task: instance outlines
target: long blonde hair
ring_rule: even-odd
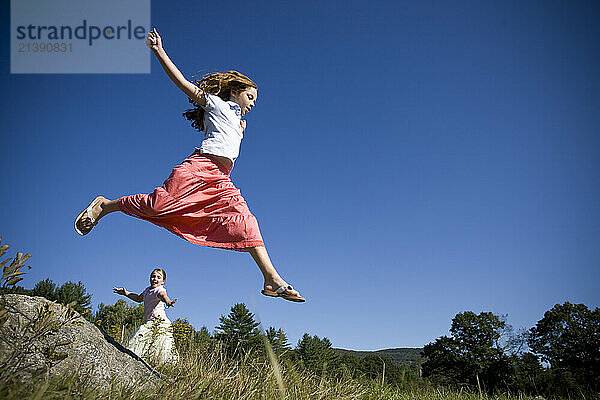
[[[192,81],[205,93],[216,95],[225,101],[229,101],[232,92],[238,93],[243,91],[252,87],[257,89],[257,85],[248,77],[236,71],[230,71],[213,73],[206,75],[199,81]],[[188,100],[194,107],[185,111],[182,115],[191,122],[191,126],[200,132],[204,131],[204,109],[191,99]]]

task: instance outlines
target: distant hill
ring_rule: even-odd
[[[333,349],[333,350],[340,355],[345,354],[349,354],[359,358],[363,358],[367,356],[378,355],[388,358],[391,361],[398,366],[408,364],[418,359],[423,348],[404,348],[386,349],[374,351],[359,351],[340,349]]]

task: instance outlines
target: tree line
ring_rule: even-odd
[[[414,389],[424,385],[437,385],[490,393],[505,392],[521,393],[551,397],[581,397],[597,395],[600,390],[600,308],[590,309],[586,305],[566,302],[549,309],[535,326],[526,331],[515,331],[502,317],[489,312],[474,313],[469,311],[460,313],[453,317],[449,336],[443,336],[423,347],[421,358],[413,362],[397,365],[381,355],[371,355],[361,358],[334,350],[329,339],[305,334],[292,348],[283,329],[270,327],[263,331],[253,315],[244,304],[234,304],[227,315],[222,315],[212,334],[205,326],[197,330],[185,319],[173,320],[173,333],[178,351],[182,354],[195,346],[220,346],[229,357],[240,359],[250,356],[265,357],[268,345],[281,361],[321,376],[376,380],[382,384]],[[91,297],[82,283],[67,282],[59,286],[47,279],[37,283],[32,290],[14,286],[11,292],[44,297],[63,304],[72,304],[75,310],[99,326],[121,344],[135,328],[144,323],[143,305],[132,305],[121,298],[111,305],[100,304],[96,313],[91,310]]]
[[[489,392],[507,391],[565,397],[597,396],[600,389],[600,308],[590,309],[583,304],[573,304],[566,302],[555,306],[550,310],[546,311],[542,319],[530,330],[517,333],[500,317],[488,312],[477,314],[470,312],[459,313],[453,318],[449,336],[443,336],[425,346],[422,353],[425,359],[422,366],[424,377],[438,384],[454,386],[465,386]]]

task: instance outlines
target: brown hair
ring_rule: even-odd
[[[236,71],[231,70],[223,73],[213,73],[206,75],[199,81],[193,81],[204,93],[216,95],[225,101],[229,101],[232,92],[238,93],[243,91],[252,87],[257,89],[257,85],[248,77]],[[182,115],[191,122],[191,126],[201,132],[204,130],[204,109],[191,99],[188,101],[195,107],[185,111]]]
[[[154,268],[156,269],[152,270],[151,274],[149,275],[151,275],[155,272],[157,271],[162,273],[163,277],[163,281],[166,281],[166,276],[167,276],[165,271],[163,269],[159,268]]]

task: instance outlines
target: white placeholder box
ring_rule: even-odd
[[[146,34],[150,28],[150,0],[105,0],[101,1],[83,0],[11,0],[11,73],[150,73],[150,51],[145,45]]]

